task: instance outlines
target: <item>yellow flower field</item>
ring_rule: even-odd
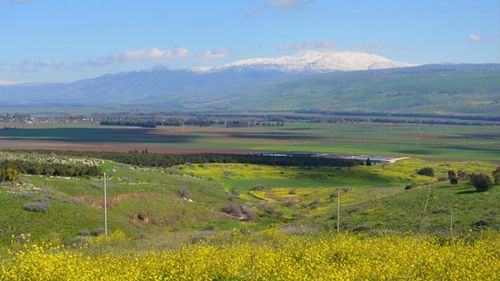
[[[497,233],[490,234],[487,238],[476,240],[457,239],[451,242],[430,237],[396,236],[391,235],[370,238],[351,235],[318,235],[308,236],[271,233],[268,240],[245,239],[237,235],[222,242],[184,245],[174,250],[151,250],[143,252],[121,250],[90,252],[83,250],[27,244],[12,248],[2,254],[0,262],[0,280],[498,280],[499,268],[499,251],[496,241]]]

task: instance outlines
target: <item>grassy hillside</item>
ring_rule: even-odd
[[[488,192],[478,193],[464,181],[452,188],[445,182],[438,182],[437,177],[444,175],[449,169],[462,170],[469,172],[490,172],[496,167],[492,164],[483,162],[462,162],[440,163],[411,159],[391,165],[362,166],[349,168],[318,168],[276,167],[242,164],[206,164],[188,165],[165,169],[141,168],[106,161],[104,167],[109,173],[109,221],[111,231],[123,231],[126,236],[135,239],[157,239],[161,241],[174,233],[185,233],[182,239],[190,239],[194,236],[203,236],[207,232],[216,232],[234,229],[263,229],[273,226],[292,232],[303,231],[299,226],[311,227],[305,231],[333,230],[336,224],[336,196],[340,193],[342,231],[388,231],[403,232],[407,231],[446,234],[449,223],[449,213],[454,212],[456,234],[465,233],[480,220],[488,221],[490,227],[498,230],[498,201],[500,192],[497,186]],[[34,240],[51,240],[69,242],[87,238],[88,233],[101,228],[103,211],[102,178],[70,178],[22,175],[22,180],[14,184],[4,183],[0,184],[0,207],[1,243],[9,243],[13,234],[30,233]],[[45,202],[51,207],[47,212],[31,212],[23,209],[24,203]],[[432,184],[431,196],[426,221],[419,220],[427,194],[427,184]],[[435,169],[437,176],[433,178],[416,175],[418,168],[430,166]],[[230,206],[244,206],[234,212],[220,212]],[[245,215],[241,221],[243,207],[255,217]],[[413,183],[418,185],[407,191],[402,188]],[[14,156],[26,158],[22,153]]]

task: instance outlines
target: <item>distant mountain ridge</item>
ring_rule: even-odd
[[[106,109],[122,110],[135,109],[156,111],[165,110],[214,111],[221,112],[289,111],[300,110],[405,113],[419,113],[499,116],[500,109],[500,64],[478,64],[428,65],[382,69],[374,69],[365,63],[362,71],[322,71],[321,64],[302,64],[300,68],[289,70],[241,62],[227,65],[213,71],[202,71],[155,69],[106,75],[70,83],[0,85],[0,109],[14,109],[20,107],[55,108],[74,107],[82,109]]]

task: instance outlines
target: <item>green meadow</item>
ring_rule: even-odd
[[[340,221],[343,232],[366,231],[370,233],[388,232],[403,233],[429,233],[447,236],[451,217],[453,215],[454,233],[460,235],[476,229],[476,224],[481,221],[487,222],[489,228],[498,229],[498,203],[500,192],[497,186],[486,192],[478,192],[466,181],[460,181],[458,185],[452,187],[445,178],[448,170],[462,170],[467,173],[480,172],[489,174],[497,167],[489,162],[429,161],[413,158],[392,164],[344,168],[328,167],[287,167],[241,164],[190,164],[166,168],[146,168],[105,161],[102,165],[109,175],[108,186],[109,224],[111,231],[123,232],[129,239],[169,245],[228,231],[246,231],[276,228],[285,231],[335,231],[337,220],[337,204],[340,203]],[[22,175],[21,180],[15,183],[0,183],[0,206],[1,244],[7,244],[20,233],[30,233],[35,241],[54,241],[58,243],[72,243],[87,239],[87,235],[102,228],[103,203],[102,178],[94,177],[83,177],[77,178]],[[256,216],[250,220],[242,219],[222,211],[226,206],[247,206]],[[1,152],[0,157],[30,159],[34,157],[60,157],[63,161],[71,158],[66,156],[50,156],[28,152]],[[22,208],[27,202],[49,202],[50,208],[47,212],[31,212]],[[434,177],[416,175],[417,170],[424,167],[432,167],[436,173]],[[424,203],[429,200],[428,208],[423,219]],[[407,185],[412,185],[413,189],[405,190]]]

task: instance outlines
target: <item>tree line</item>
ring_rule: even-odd
[[[68,164],[56,163],[42,162],[19,160],[2,160],[0,163],[0,181],[15,181],[20,173],[25,174],[37,175],[56,176],[78,177],[89,176],[98,176],[102,174],[102,169],[98,166],[94,166],[82,164]]]
[[[282,121],[251,119],[236,119],[232,120],[213,118],[204,118],[200,117],[190,118],[174,118],[169,118],[164,119],[150,118],[137,118],[115,119],[107,119],[99,122],[100,125],[117,126],[134,126],[148,128],[154,128],[158,126],[181,126],[185,125],[192,126],[208,127],[213,126],[222,126],[230,128],[233,127],[280,127],[284,126],[284,122]]]
[[[246,154],[230,154],[212,153],[190,154],[170,154],[148,153],[147,149],[143,150],[132,150],[128,152],[89,152],[67,151],[37,151],[37,153],[55,153],[68,156],[81,157],[90,157],[104,159],[126,164],[147,167],[169,167],[186,164],[221,163],[233,163],[252,164],[276,166],[321,166],[350,167],[358,165],[364,165],[363,161],[351,159],[339,159],[301,156],[270,156]]]

